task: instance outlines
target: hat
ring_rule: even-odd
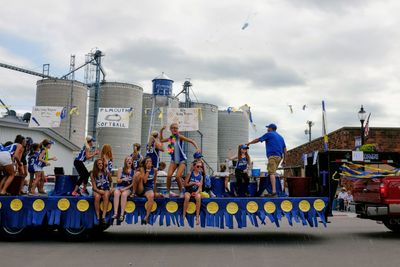
[[[193,154],[193,158],[198,159],[202,158],[203,156],[201,152],[196,152]]]
[[[267,124],[266,128],[270,128],[275,131],[277,130],[277,126],[274,124],[272,123],[268,125]]]
[[[55,141],[51,140],[49,140],[49,144],[53,144],[51,145],[55,144]]]
[[[87,143],[88,142],[92,141],[95,142],[95,140],[92,136],[88,135],[86,138]]]
[[[250,149],[248,148],[250,147],[245,144],[243,144],[243,146],[242,144],[240,148],[243,149]]]

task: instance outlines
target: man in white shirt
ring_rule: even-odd
[[[345,201],[348,197],[348,195],[345,188],[343,187],[341,190],[341,191],[338,195],[339,211],[345,211]]]

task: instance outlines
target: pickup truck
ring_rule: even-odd
[[[353,187],[353,197],[357,213],[359,218],[370,219],[383,222],[384,225],[393,232],[400,232],[400,176],[383,176],[385,177],[375,178],[359,179],[354,182]]]

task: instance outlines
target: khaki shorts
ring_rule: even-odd
[[[268,164],[267,166],[268,174],[272,175],[276,173],[278,167],[282,159],[281,157],[277,156],[272,156],[268,158]]]

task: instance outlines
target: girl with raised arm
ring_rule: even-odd
[[[176,179],[180,192],[180,197],[183,197],[182,184],[182,175],[186,167],[186,162],[187,158],[183,150],[184,142],[187,142],[191,144],[195,147],[197,152],[201,152],[195,141],[182,135],[179,131],[179,127],[177,123],[171,123],[170,128],[171,134],[169,138],[163,138],[163,132],[166,127],[161,128],[160,133],[160,138],[162,143],[168,142],[168,152],[171,156],[171,160],[167,176],[167,192],[170,197],[176,197],[177,195],[171,191],[171,180],[174,172],[176,171]]]

